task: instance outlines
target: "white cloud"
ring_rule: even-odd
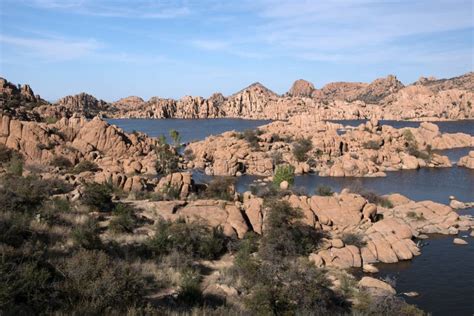
[[[135,0],[131,1],[121,0],[108,1],[92,0],[34,0],[25,2],[28,4],[35,7],[53,10],[62,10],[71,13],[94,16],[106,17],[129,18],[158,19],[166,19],[177,18],[189,15],[192,11],[180,1],[146,0]]]
[[[58,61],[75,59],[90,55],[95,52],[103,46],[102,44],[93,39],[81,40],[75,40],[60,38],[34,38],[11,36],[0,34],[0,43],[18,49],[24,54],[42,58],[48,60],[54,60]]]

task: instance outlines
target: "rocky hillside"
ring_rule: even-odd
[[[393,75],[377,79],[370,83],[348,82],[340,82],[330,83],[318,89],[310,82],[301,79],[296,81],[287,93],[279,95],[259,83],[255,83],[229,96],[225,96],[220,93],[215,93],[208,98],[197,96],[185,96],[178,100],[153,97],[147,101],[137,96],[130,96],[111,103],[105,102],[85,93],[65,97],[51,105],[33,94],[30,87],[26,85],[18,88],[2,78],[1,87],[4,112],[16,117],[27,119],[21,110],[28,109],[35,117],[50,118],[70,117],[75,113],[91,118],[98,115],[105,117],[120,118],[215,118],[224,117],[254,119],[287,119],[293,116],[303,114],[315,116],[322,120],[333,119],[369,119],[374,118],[396,120],[454,120],[474,118],[474,73],[471,72],[461,76],[449,79],[422,78],[415,83],[405,86]]]
[[[6,114],[23,119],[38,120],[40,116],[33,114],[31,110],[48,103],[38,95],[35,95],[30,86],[26,84],[17,86],[11,83],[4,78],[0,78],[0,114]]]

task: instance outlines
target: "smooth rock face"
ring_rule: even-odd
[[[358,285],[362,288],[366,288],[370,290],[375,290],[375,293],[381,294],[381,295],[385,294],[394,295],[396,294],[396,290],[390,285],[387,283],[377,279],[370,277],[364,277],[359,281]]]
[[[469,243],[463,239],[459,238],[455,238],[453,241],[454,244],[459,245],[466,245]]]
[[[474,169],[474,151],[470,151],[468,155],[460,158],[460,159],[457,164],[459,166],[465,167],[470,169]]]

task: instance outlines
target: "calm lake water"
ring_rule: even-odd
[[[173,129],[178,131],[181,136],[182,142],[186,143],[197,140],[201,140],[211,135],[216,135],[228,131],[234,130],[239,131],[243,131],[247,129],[253,129],[259,126],[267,124],[271,122],[270,120],[253,120],[231,119],[150,119],[109,119],[106,121],[123,129],[127,132],[138,131],[143,132],[153,137],[157,137],[163,135],[167,136],[169,141],[169,131]]]
[[[453,236],[430,236],[422,250],[422,255],[412,260],[394,264],[380,264],[378,276],[396,278],[396,288],[399,293],[413,291],[419,292],[420,296],[406,300],[435,315],[474,315],[474,238],[467,237],[469,244],[465,246],[452,245]],[[454,166],[450,168],[425,168],[418,170],[406,170],[387,173],[387,178],[342,178],[320,177],[314,174],[295,177],[295,188],[303,188],[308,194],[312,194],[318,185],[329,185],[336,191],[356,185],[383,194],[398,192],[416,201],[429,200],[447,204],[451,195],[462,201],[474,201],[474,170]],[[203,139],[210,135],[232,130],[241,131],[271,122],[262,121],[231,119],[211,119],[187,120],[175,119],[167,120],[121,119],[108,121],[128,131],[138,130],[152,136],[167,135],[170,129],[177,129],[181,134],[183,142]],[[436,122],[442,131],[451,133],[460,132],[474,135],[474,121]],[[237,191],[245,192],[257,177],[244,175],[238,178]],[[469,147],[441,152],[449,157],[452,162],[469,153]],[[398,128],[407,126],[418,127],[420,122],[381,121],[384,124],[388,124]],[[212,178],[196,171],[193,178],[198,182],[205,182]],[[358,126],[362,121],[338,121],[345,125]],[[474,215],[474,209],[459,212]],[[460,236],[468,235],[470,232],[461,232]]]

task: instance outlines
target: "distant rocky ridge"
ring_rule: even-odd
[[[225,96],[220,93],[215,93],[208,98],[197,96],[185,96],[178,100],[154,97],[146,101],[136,96],[126,97],[110,104],[85,93],[65,97],[52,104],[48,104],[35,108],[35,112],[44,117],[69,117],[75,113],[88,117],[100,116],[114,118],[185,118],[189,119],[202,118],[287,119],[295,115],[304,114],[314,115],[323,120],[330,119],[368,119],[372,118],[398,120],[454,120],[474,118],[474,73],[470,72],[464,75],[448,79],[421,78],[413,84],[405,86],[393,75],[377,79],[370,83],[350,82],[340,82],[330,83],[317,90],[311,82],[299,78],[286,94],[279,95],[259,83],[255,83],[229,96]],[[4,90],[8,91],[9,83],[3,79]],[[34,95],[25,87],[24,95]]]

